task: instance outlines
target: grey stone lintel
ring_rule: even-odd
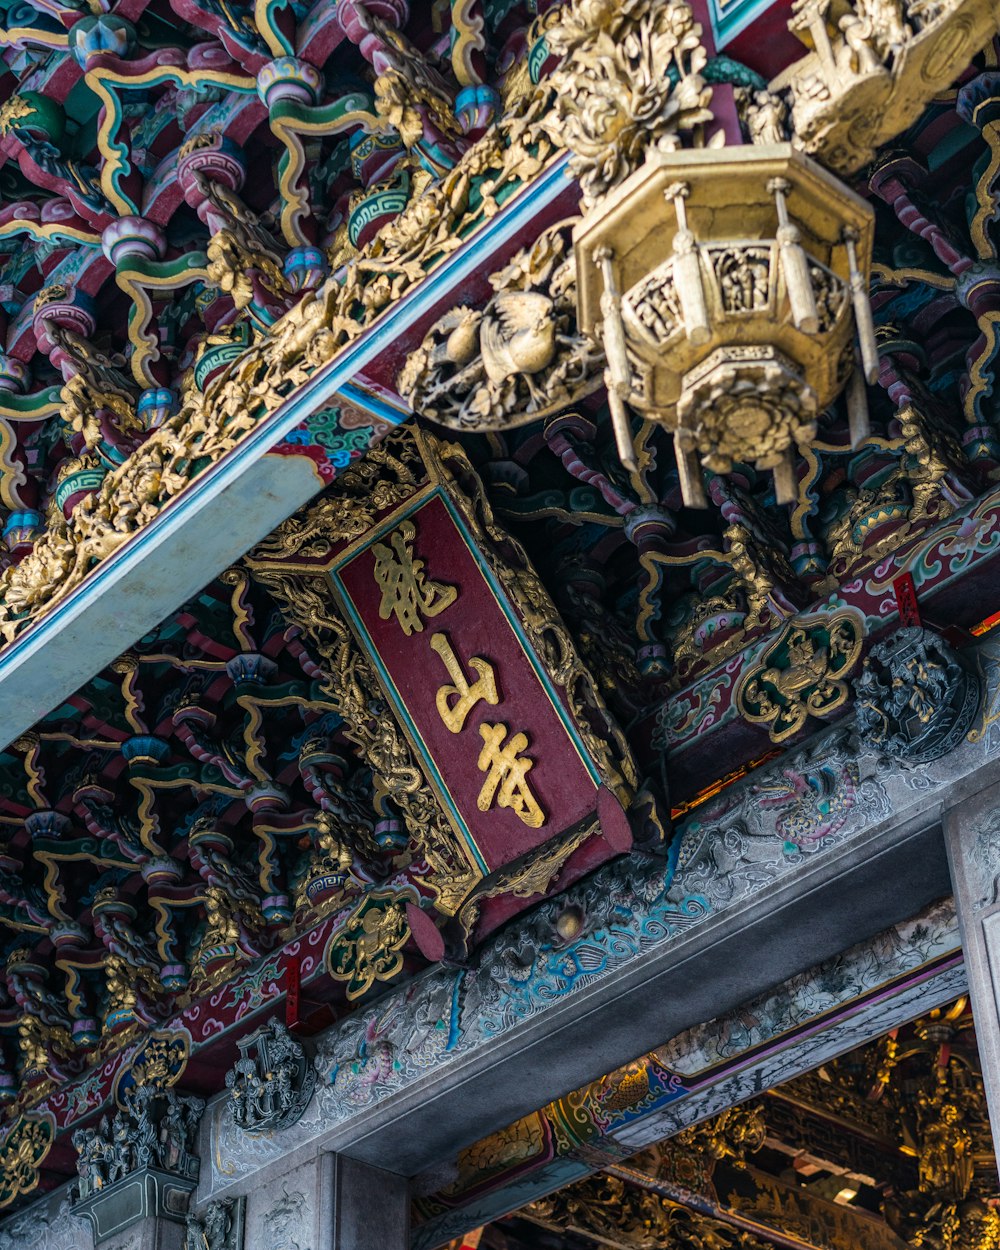
[[[990,720],[1000,697],[1000,648],[986,641],[976,648],[986,685],[984,710],[968,740],[945,757],[928,764],[905,766],[859,750],[848,722],[825,732],[729,789],[682,822],[675,834],[676,868],[633,856],[611,864],[556,899],[548,900],[489,943],[470,970],[439,966],[350,1016],[318,1039],[319,1089],[300,1123],[265,1141],[240,1138],[219,1102],[206,1113],[201,1195],[244,1191],[262,1169],[306,1158],[322,1148],[411,1176],[455,1155],[458,1150],[557,1098],[909,917],[952,891],[940,823],[944,811],[1000,779],[1000,720]],[[584,915],[581,933],[561,944],[554,922],[572,905]]]

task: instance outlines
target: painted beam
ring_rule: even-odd
[[[519,241],[521,233],[572,189],[564,160],[553,165],[423,281],[253,430],[230,453],[203,474],[148,525],[93,571],[86,581],[0,655],[0,749],[8,745],[263,538],[324,486],[308,460],[267,454],[314,411],[335,401],[342,389],[349,388],[348,401],[356,405],[360,398],[350,383],[385,352],[397,350],[400,339],[414,335],[442,308],[462,298],[463,288],[489,269]]]

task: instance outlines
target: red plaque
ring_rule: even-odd
[[[470,863],[484,876],[595,815],[601,778],[564,701],[530,643],[518,611],[449,498],[440,487],[427,488],[338,556],[330,572],[355,630],[371,656],[402,724],[466,849]]]

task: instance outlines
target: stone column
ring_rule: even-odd
[[[410,1250],[410,1186],[406,1178],[339,1155],[306,1150],[292,1152],[257,1174],[246,1196],[245,1234],[241,1250]],[[223,1250],[240,1250],[235,1244]]]
[[[961,932],[971,1000],[994,1141],[1000,1144],[1000,782],[957,804],[944,814],[945,839]]]
[[[318,1250],[409,1250],[409,1183],[407,1178],[340,1155],[326,1154],[321,1159],[321,1222]]]
[[[100,1250],[183,1250],[185,1239],[185,1230],[184,1226],[168,1219],[153,1217],[148,1217],[131,1227],[127,1232],[120,1234],[100,1243]]]

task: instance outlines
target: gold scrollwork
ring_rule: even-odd
[[[21,1115],[12,1125],[0,1143],[0,1209],[8,1206],[17,1198],[34,1190],[39,1183],[41,1166],[50,1151],[54,1136],[54,1123],[48,1118],[30,1119]]]
[[[864,634],[864,622],[855,611],[843,609],[827,615],[798,618],[789,623],[766,649],[761,660],[744,675],[737,688],[735,697],[737,708],[747,721],[767,726],[772,741],[781,742],[800,730],[810,715],[824,717],[842,706],[850,693],[846,679],[860,658]]]

